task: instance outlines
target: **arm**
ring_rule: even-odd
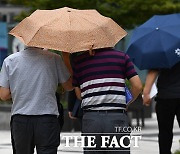
[[[66,82],[62,83],[63,88],[68,91],[70,91],[74,89],[74,87],[72,85],[72,78],[70,77]]]
[[[62,56],[56,55],[56,63],[57,67],[58,79],[58,83],[60,83],[65,90],[70,91],[74,89],[74,87],[72,85],[72,78],[70,73],[64,62],[61,57]]]
[[[147,75],[146,77],[145,86],[143,92],[143,104],[147,106],[149,106],[151,102],[150,93],[152,86],[156,79],[159,73],[157,70],[150,70]]]
[[[69,111],[68,114],[70,119],[74,120],[78,118],[74,117],[73,118],[72,112]]]
[[[73,109],[77,98],[75,92],[75,90],[71,91],[68,93],[68,114],[70,119],[78,119],[74,117],[73,118],[72,113]]]
[[[9,88],[6,88],[0,87],[0,98],[4,101],[9,100],[11,97],[11,93]]]
[[[62,55],[64,62],[70,73],[72,76],[73,73],[70,61],[70,54],[68,53],[62,52]]]
[[[125,54],[125,75],[128,80],[129,80],[131,87],[131,89],[130,90],[133,97],[132,101],[128,104],[130,105],[133,101],[135,101],[137,97],[138,97],[142,90],[142,84],[140,79],[139,76],[138,76],[136,71],[132,62],[127,54]]]
[[[68,111],[72,112],[74,107],[74,105],[76,101],[77,97],[76,98],[75,90],[71,90],[73,91],[69,91],[68,94],[67,103],[68,101]]]
[[[133,96],[133,100],[129,103],[131,104],[135,99],[136,101],[136,99],[141,92],[142,90],[142,84],[140,79],[138,75],[135,75],[135,76],[129,79],[129,81],[131,85],[131,89],[130,90]]]
[[[82,100],[81,95],[81,91],[79,87],[75,87],[75,91],[76,95],[79,100]]]

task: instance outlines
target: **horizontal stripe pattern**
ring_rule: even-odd
[[[124,83],[112,82],[107,82],[105,83],[100,83],[89,85],[81,89],[81,91],[82,93],[87,90],[90,89],[96,88],[99,87],[103,87],[101,88],[111,86],[115,86],[120,87],[118,88],[124,87]]]
[[[120,66],[115,65],[117,66],[115,66],[105,66],[97,67],[96,65],[96,69],[95,71],[93,67],[92,67],[83,71],[83,74],[89,74],[99,72],[103,72],[109,70],[113,70],[109,72],[112,72],[110,73],[117,72],[120,74],[123,74],[122,68],[120,71]],[[77,75],[80,75],[82,71],[78,73],[77,71]]]
[[[113,65],[111,64],[115,65],[119,65],[123,67],[124,62],[125,64],[125,59],[120,59],[123,57],[119,56],[120,57],[116,56],[115,55],[114,59],[109,57],[107,57],[104,59],[108,62],[107,63],[103,63],[102,59],[96,59],[98,58],[94,59],[93,59],[95,63],[92,64],[96,64],[94,65],[101,67],[103,65],[110,65],[108,64]],[[90,67],[92,63],[90,61],[86,61],[82,60],[84,61],[82,62],[77,63],[77,67],[79,67],[79,69],[87,69],[85,68],[89,66]],[[90,58],[89,60],[91,60]]]
[[[89,93],[82,97],[82,99],[88,98],[96,96],[103,96],[101,95],[108,96],[109,94],[116,95],[125,95],[125,92],[114,90],[110,90],[102,91],[102,90],[98,92]]]
[[[122,79],[125,77],[123,75],[119,74],[97,74],[99,75],[95,74],[97,75],[92,75],[88,77],[84,78],[79,77],[78,80],[80,85],[84,83],[85,82],[87,82],[91,80],[100,79],[107,78],[108,81],[108,78],[113,78]]]
[[[124,66],[122,62],[122,64],[116,62],[112,62],[102,63],[102,61],[101,59],[98,63],[96,60],[96,64],[90,64],[88,66],[88,64],[84,66],[81,65],[80,64],[78,69],[77,72],[78,73],[84,70],[94,67],[94,65],[96,65],[96,68],[98,66],[99,67],[114,66],[120,66],[122,70],[123,68],[124,70]]]
[[[124,87],[125,89],[125,79],[127,78],[129,79],[137,74],[132,63],[129,58],[125,53],[111,49],[103,49],[96,51],[94,56],[90,56],[88,52],[82,54],[75,58],[74,62],[75,66],[74,65],[73,86],[79,86],[81,90],[82,102],[82,108],[98,109],[96,108],[103,109],[122,109],[126,108],[125,92]]]
[[[121,83],[125,83],[125,80],[120,78],[104,78],[102,79],[91,80],[86,82],[85,82],[80,86],[81,88],[82,89],[90,85],[104,83],[110,83],[114,82]]]
[[[102,91],[118,91],[124,93],[125,90],[124,87],[109,86],[106,86],[104,87],[92,88],[85,91],[81,93],[82,98],[83,97],[86,97],[86,94],[90,94]]]
[[[117,75],[122,74],[122,71],[110,70],[102,71],[98,71],[94,70],[94,72],[90,72],[85,74],[80,74],[76,76],[79,76],[78,79],[79,80],[81,81],[82,80],[90,77],[96,77],[94,78],[95,80],[97,75],[104,75],[105,73],[105,75],[109,74],[112,75],[113,74],[114,75],[119,74]],[[123,74],[122,77],[123,78],[125,78]],[[82,84],[82,82],[79,83]]]
[[[122,104],[126,105],[125,98],[125,96],[121,95],[102,95],[101,97],[99,96],[89,97],[82,100],[82,107],[90,105],[94,105],[104,103],[109,104],[113,103]],[[89,103],[90,102],[92,103]]]

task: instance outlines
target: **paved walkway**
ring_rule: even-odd
[[[140,133],[142,134],[142,138],[139,143],[140,144],[139,148],[133,149],[131,150],[131,154],[158,154],[158,141],[157,137],[158,133],[157,122],[155,113],[154,115],[153,113],[152,118],[146,119],[145,120],[145,126]],[[12,152],[10,140],[10,131],[2,131],[1,129],[0,134],[0,154],[12,154]],[[82,153],[82,148],[75,148],[71,147],[67,148],[65,147],[65,143],[64,140],[60,147],[59,145],[58,152],[58,154],[77,154]],[[175,120],[174,129],[174,135],[172,148],[172,152],[180,148],[179,142],[180,138],[180,130],[176,121]],[[80,135],[80,133],[74,133],[70,132],[68,133],[62,133],[62,136],[71,135]],[[133,123],[135,123],[135,120],[133,120]]]

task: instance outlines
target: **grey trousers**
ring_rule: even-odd
[[[85,112],[83,116],[82,123],[82,135],[87,136],[95,136],[95,141],[96,147],[94,148],[85,147],[84,150],[84,154],[130,154],[130,148],[121,148],[123,147],[117,148],[112,147],[114,148],[105,147],[107,148],[102,148],[102,136],[110,136],[110,140],[108,141],[111,141],[112,137],[116,136],[116,137],[118,140],[118,142],[120,138],[125,135],[129,135],[130,133],[125,132],[127,133],[117,131],[116,128],[119,127],[128,127],[128,121],[129,121],[127,116],[126,113],[106,112],[100,112],[94,111],[96,112]],[[124,143],[125,145],[129,145],[130,142],[129,139],[126,139]],[[85,145],[88,146],[88,142],[86,138],[85,143]]]

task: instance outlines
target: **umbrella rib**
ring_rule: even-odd
[[[71,29],[71,22],[70,17],[70,13],[68,13],[69,23],[69,29]],[[70,41],[70,32],[68,32],[68,38]],[[72,48],[71,47],[71,49],[72,49]]]
[[[98,24],[89,20],[88,20],[85,18],[81,16],[81,18],[82,18],[87,21],[93,25],[96,25],[96,27],[100,27]],[[101,29],[104,33],[106,36],[107,39],[108,37],[108,41],[111,41],[107,34],[102,27]],[[103,17],[103,16],[102,15],[102,17]]]
[[[177,37],[179,40],[180,35],[179,37],[170,33],[166,31],[161,29],[163,32],[168,34],[169,35],[174,36],[172,37]],[[180,28],[179,29],[180,31]]]
[[[143,33],[139,36],[139,30],[142,30],[140,28],[136,28],[133,33],[133,38],[135,34],[136,36],[136,32],[137,32],[139,37],[138,40],[139,39],[149,34],[150,32],[151,34],[154,30],[155,29],[151,29],[151,31],[146,31],[149,30],[149,28],[143,28]],[[131,43],[135,42],[137,40],[137,37],[134,42],[134,40],[133,39]],[[146,30],[146,29],[147,29],[148,30]]]
[[[28,43],[27,44],[27,45],[32,41],[35,36],[40,30],[43,26],[45,26],[49,23],[51,22],[46,23],[46,24],[41,26],[35,33]],[[54,20],[55,20],[55,19],[54,18]]]
[[[163,45],[164,44],[162,40],[163,39],[160,39],[161,45],[163,49],[163,54],[165,58],[168,63],[168,66],[170,66],[169,61],[166,54],[165,49]]]
[[[39,10],[35,13],[26,18],[26,21],[19,25],[18,23],[18,28],[22,29],[22,31],[18,30],[20,29],[13,28],[14,32],[14,36],[18,38],[22,38],[21,41],[28,46],[32,46],[43,48],[55,49],[56,48],[60,50],[64,50],[69,52],[89,50],[92,46],[93,49],[108,47],[112,47],[121,39],[126,35],[126,32],[116,23],[110,18],[104,16],[95,10],[78,10],[64,7],[66,8],[62,8],[54,10]],[[23,33],[25,32],[28,28],[28,33]]]
[[[42,25],[41,26],[36,32],[30,40],[27,44],[28,44],[32,41],[31,40],[33,40],[33,39],[38,32],[39,32],[41,28],[47,26],[48,24],[53,22],[59,18],[61,17],[58,17],[60,16],[56,17],[52,20],[48,21],[46,24]],[[61,14],[61,16],[62,16],[62,15]]]
[[[166,57],[168,57],[167,53],[168,52],[164,52],[166,56],[165,56],[167,60],[168,64],[168,66],[172,66],[171,65],[168,58]],[[171,35],[173,34],[166,32],[168,31],[161,30],[168,35],[175,37],[177,36],[175,35]],[[163,44],[162,40],[161,43]],[[178,36],[177,39],[179,39]],[[163,50],[165,51],[165,49]]]
[[[40,27],[33,36],[27,44],[27,45],[30,44],[30,43],[33,39],[35,36],[39,31],[42,27]]]

